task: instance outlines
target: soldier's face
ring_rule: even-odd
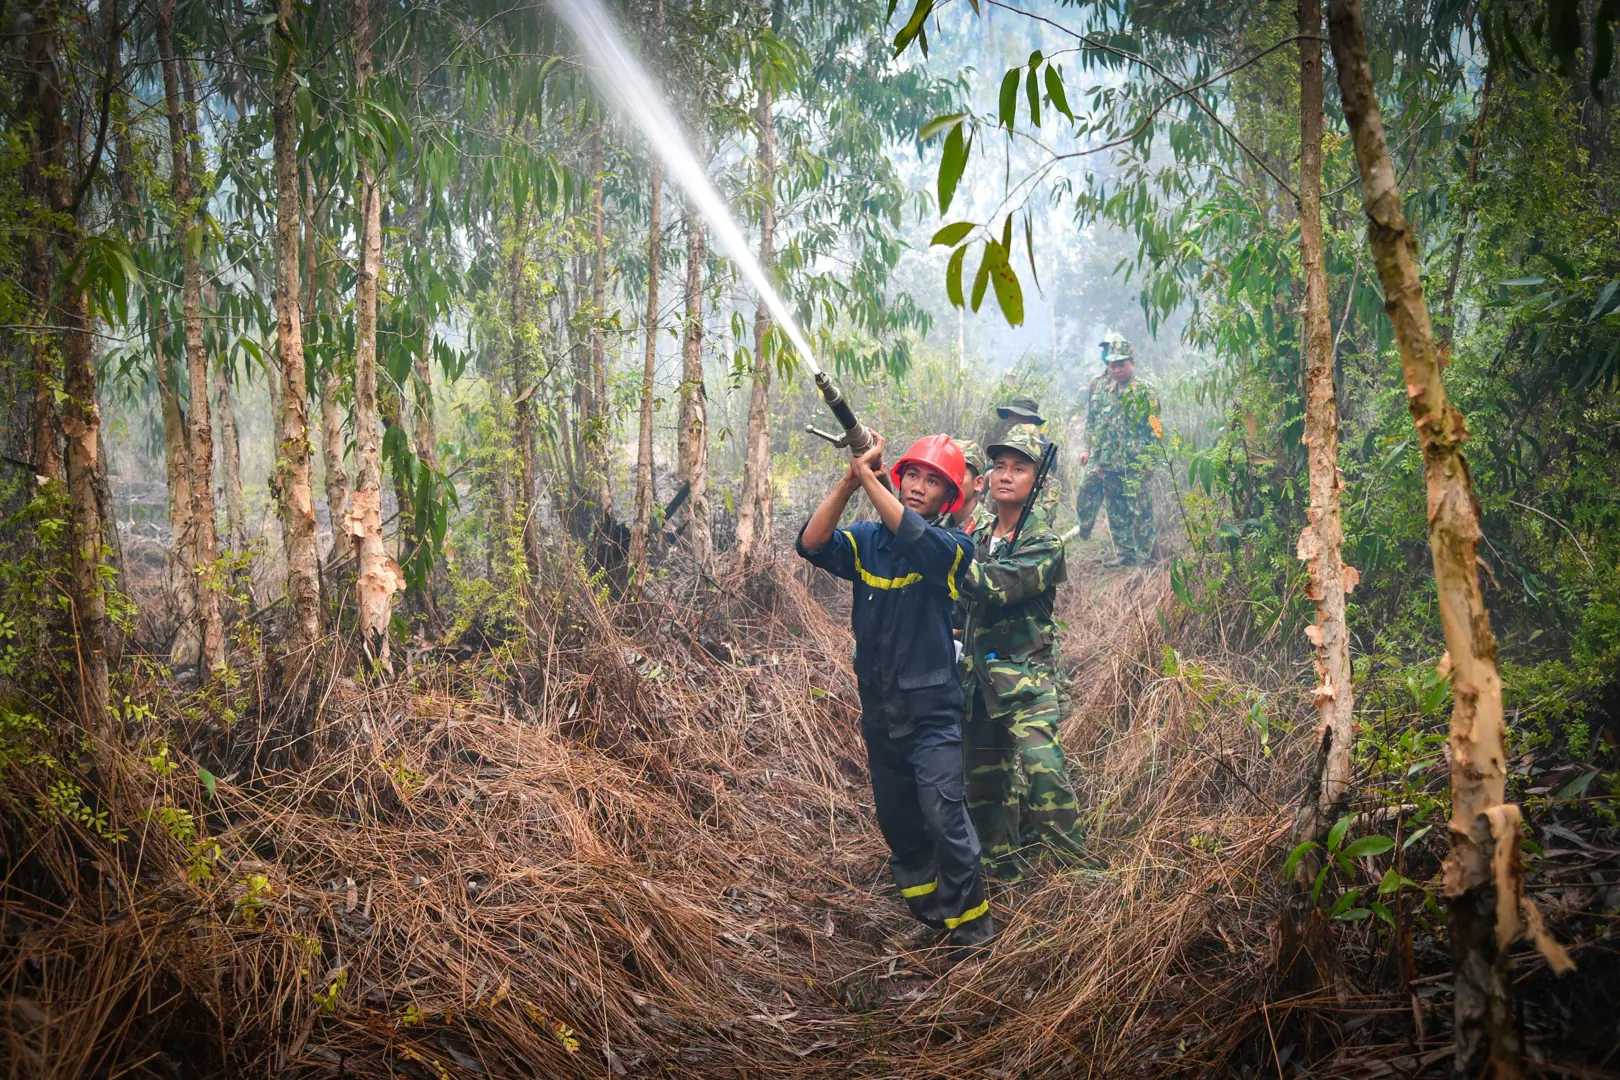
[[[1011,451],[1004,451],[996,456],[989,478],[991,497],[999,504],[1022,504],[1027,497],[1033,484],[1035,473],[1035,464],[1022,455]]]
[[[916,465],[909,465],[903,470],[900,481],[900,500],[906,506],[926,518],[934,517],[955,494],[955,488],[940,474],[931,469]]]
[[[1131,381],[1134,376],[1134,359],[1121,359],[1119,360],[1110,360],[1107,366],[1107,372],[1110,378],[1115,382],[1122,385]]]

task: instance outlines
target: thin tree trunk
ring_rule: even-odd
[[[247,521],[241,473],[239,433],[225,357],[221,355],[213,370],[216,407],[219,417],[219,446],[221,471],[224,479],[227,527],[232,548],[238,552],[244,551],[248,546]],[[217,309],[217,297],[211,283],[204,294],[209,306]]]
[[[612,513],[612,486],[607,387],[607,363],[604,326],[606,293],[603,189],[604,157],[602,114],[599,110],[593,134],[593,175],[592,188],[593,212],[592,303],[593,466],[597,520],[605,523]]]
[[[1522,1047],[1512,1004],[1506,947],[1521,931],[1520,813],[1517,805],[1506,803],[1502,694],[1494,640],[1478,577],[1479,509],[1463,447],[1467,434],[1463,416],[1448,401],[1442,377],[1445,356],[1435,342],[1417,260],[1417,239],[1404,214],[1368,60],[1360,0],[1329,0],[1330,35],[1344,107],[1360,171],[1369,242],[1380,276],[1401,357],[1409,404],[1423,456],[1430,543],[1447,654],[1442,663],[1452,674],[1453,704],[1449,742],[1452,794],[1449,855],[1443,868],[1454,972],[1455,1074],[1507,1080],[1521,1075]],[[1534,935],[1556,969],[1563,951],[1541,934]]]
[[[433,338],[433,324],[431,318],[424,317],[422,352],[413,360],[416,406],[415,429],[416,450],[422,467],[437,478],[440,471],[440,463],[437,454],[437,441],[431,368],[429,360]],[[434,575],[437,557],[423,560],[420,576],[420,607],[432,622],[435,618]]]
[[[645,567],[652,508],[654,387],[659,311],[659,284],[662,234],[661,213],[662,163],[655,157],[652,164],[648,245],[648,279],[644,350],[638,435],[634,518],[632,524],[630,558],[632,572],[639,575]]]
[[[175,634],[170,646],[170,663],[179,666],[194,665],[202,649],[196,612],[196,590],[185,546],[193,534],[191,519],[194,503],[190,487],[193,472],[190,466],[185,417],[180,403],[173,366],[161,339],[154,348],[164,440],[166,477],[171,529],[170,550],[165,562],[165,596],[175,617]]]
[[[318,555],[310,463],[307,395],[298,263],[300,209],[296,106],[295,52],[292,43],[293,0],[278,0],[277,33],[281,43],[274,79],[273,112],[274,168],[277,188],[276,267],[277,342],[280,363],[279,430],[277,461],[273,485],[280,509],[288,569],[287,588],[289,611],[283,626],[283,647],[287,653],[297,653],[312,646],[320,634],[320,595]]]
[[[1338,466],[1338,414],[1333,377],[1334,357],[1321,213],[1322,139],[1323,133],[1322,0],[1299,0],[1301,155],[1299,190],[1302,262],[1305,280],[1304,333],[1306,356],[1305,444],[1308,450],[1309,505],[1308,522],[1298,541],[1298,556],[1307,563],[1310,597],[1316,605],[1317,622],[1306,631],[1315,646],[1318,684],[1313,698],[1319,719],[1319,773],[1311,787],[1296,830],[1297,840],[1319,840],[1342,811],[1347,795],[1351,768],[1353,696],[1348,636],[1345,619],[1345,595],[1354,585],[1356,572],[1342,564],[1341,478]]]
[[[229,377],[223,357],[214,370],[216,405],[220,419],[221,468],[224,475],[227,525],[233,549],[239,552],[245,550],[248,544],[248,530],[241,470],[240,440]]]
[[[358,619],[362,646],[371,664],[390,671],[389,628],[393,592],[403,587],[403,576],[383,542],[381,512],[381,436],[378,406],[377,331],[379,272],[382,250],[380,185],[372,161],[362,152],[359,165],[359,254],[355,292],[355,433],[357,468],[355,489],[344,532],[353,540],[358,562],[357,589]],[[355,97],[364,98],[371,75],[374,28],[368,0],[356,0],[354,7],[355,31]]]
[[[522,490],[513,508],[518,517],[527,572],[527,583],[531,585],[538,575],[540,559],[538,530],[535,511],[537,476],[535,456],[535,384],[530,361],[528,338],[531,332],[524,279],[527,271],[526,256],[526,227],[522,209],[514,213],[513,246],[509,268],[510,304],[512,324],[512,357],[513,387]]]
[[[745,565],[753,560],[757,552],[768,551],[771,528],[771,499],[769,409],[771,365],[765,348],[772,320],[763,301],[755,308],[753,378],[746,429],[743,489],[736,522],[738,563]],[[760,265],[768,275],[772,266],[775,222],[775,150],[773,96],[767,62],[757,64],[758,101],[756,119],[761,190],[761,230]]]
[[[706,245],[704,226],[695,206],[688,201],[686,208],[687,254],[685,330],[684,334],[682,380],[680,392],[679,469],[681,481],[689,485],[686,537],[693,557],[701,571],[708,572],[712,559],[712,534],[707,486],[708,445],[703,362],[703,267]]]
[[[170,140],[171,174],[170,183],[175,209],[173,234],[182,252],[182,320],[188,379],[188,485],[191,501],[187,535],[177,543],[196,593],[195,610],[201,653],[184,661],[199,664],[199,675],[206,678],[225,664],[224,633],[216,576],[217,538],[212,477],[213,440],[209,401],[210,379],[202,325],[202,275],[198,248],[191,241],[198,219],[191,179],[190,143],[184,111],[189,103],[183,96],[179,67],[173,49],[172,24],[176,0],[162,0],[156,8],[155,31],[162,69]]]
[[[41,208],[55,207],[55,184],[52,179],[65,165],[61,113],[61,93],[56,61],[55,27],[44,9],[35,10],[36,25],[27,42],[28,73],[23,88],[25,113],[31,105],[35,122],[31,129],[25,187]],[[56,404],[58,354],[52,333],[36,331],[31,340],[32,439],[31,454],[35,475],[59,482],[63,478],[62,431]],[[34,320],[41,325],[55,324],[52,297],[56,277],[50,230],[37,227],[30,236]]]
[[[1474,199],[1473,189],[1477,181],[1479,160],[1488,119],[1493,73],[1488,68],[1482,86],[1480,108],[1476,120],[1467,173],[1468,193],[1461,203],[1446,287],[1441,306],[1440,320],[1450,340],[1456,336],[1455,298],[1459,283],[1466,238]]]
[[[97,455],[100,420],[87,311],[83,292],[76,292],[65,300],[66,331],[63,341],[66,401],[61,422],[67,437],[67,469],[70,511],[74,529],[73,570],[79,634],[81,709],[88,726],[103,742],[111,736],[110,697],[106,644],[108,623],[105,591],[101,578],[102,556],[102,522],[96,495]],[[72,259],[71,241],[63,255]]]
[[[76,290],[62,298],[59,309],[42,308],[51,325],[60,327],[59,346],[62,360],[64,403],[59,416],[52,399],[43,431],[36,431],[36,465],[60,469],[54,441],[57,421],[66,440],[65,460],[71,530],[68,545],[77,650],[77,682],[81,717],[97,742],[104,745],[112,736],[106,643],[107,625],[106,597],[102,579],[102,521],[96,493],[100,423],[88,314],[84,294]],[[23,109],[34,121],[29,176],[35,191],[54,213],[71,219],[57,234],[56,255],[63,264],[70,264],[78,252],[78,231],[72,179],[67,167],[65,124],[54,15],[41,10],[26,45],[29,68],[23,89]],[[56,279],[48,246],[36,269],[46,274],[41,293],[49,299]],[[116,9],[108,15],[108,52],[118,49]],[[54,471],[40,474],[56,481],[60,474]]]
[[[344,410],[340,401],[341,379],[334,356],[328,362],[322,376],[321,403],[322,431],[322,450],[325,478],[325,494],[335,539],[327,557],[328,564],[334,564],[352,548],[344,542],[345,525],[349,512],[348,476],[345,465]]]

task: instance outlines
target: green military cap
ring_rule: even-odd
[[[957,448],[961,452],[966,463],[978,476],[983,476],[987,470],[987,459],[976,440],[953,438],[953,442]]]
[[[1117,331],[1109,330],[1100,344],[1103,364],[1115,360],[1121,360],[1134,359],[1134,351],[1129,341]]]
[[[1026,457],[1032,462],[1039,462],[1046,442],[1037,428],[1030,423],[1012,426],[1000,442],[993,444],[986,449],[989,457],[992,461],[1003,451],[1012,451]]]
[[[1025,396],[1012,397],[1004,404],[998,406],[996,410],[998,417],[1005,418],[1012,414],[1030,417],[1035,424],[1040,424],[1045,422],[1039,413],[1039,405],[1033,398]]]

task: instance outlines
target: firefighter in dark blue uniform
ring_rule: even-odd
[[[966,954],[981,951],[996,934],[979,869],[980,845],[966,808],[961,724],[964,702],[952,633],[952,614],[960,583],[973,557],[973,543],[961,531],[934,521],[960,504],[965,466],[962,453],[945,434],[919,439],[892,469],[897,496],[881,483],[883,440],[849,466],[846,474],[801,530],[796,551],[813,564],[854,583],[852,621],[856,645],[854,664],[862,712],[862,727],[880,827],[891,851],[891,872],[913,915],[931,927],[949,931],[951,944]],[[837,525],[855,491],[864,489],[882,521]]]

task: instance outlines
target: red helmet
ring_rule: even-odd
[[[937,473],[954,486],[955,493],[941,509],[945,513],[953,513],[962,506],[963,479],[966,467],[965,457],[948,434],[937,434],[924,437],[914,442],[892,468],[891,475],[896,491],[899,490],[902,473],[907,465],[920,465]]]

